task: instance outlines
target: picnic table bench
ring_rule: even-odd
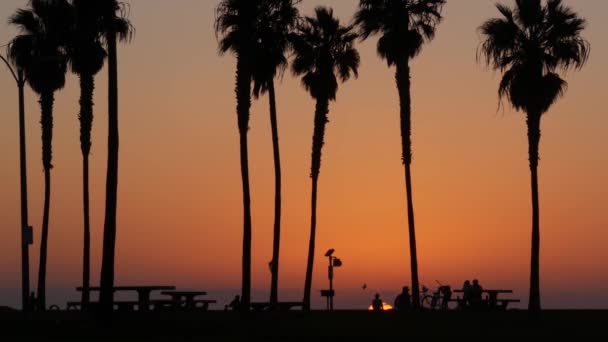
[[[278,302],[277,307],[279,311],[287,311],[295,307],[303,307],[303,303],[301,302]],[[255,311],[267,311],[271,309],[272,309],[271,304],[270,302],[251,302],[250,304],[252,309]]]
[[[137,306],[138,310],[139,308],[140,301],[114,301],[113,304],[115,310],[122,311],[134,311]],[[66,310],[68,311],[81,310],[83,304],[79,301],[68,301],[66,304]],[[95,301],[90,301],[88,306],[94,306],[100,303]]]
[[[506,298],[498,298],[498,295],[502,293],[506,294],[507,293],[513,293],[513,290],[507,289],[482,289],[482,293],[485,293],[486,295],[485,299],[482,300],[485,305],[490,309],[500,309],[505,310],[509,303],[513,303],[520,302],[520,299]],[[457,289],[452,292],[459,293],[463,293],[463,290]],[[456,299],[462,303],[462,299],[459,297]]]
[[[137,302],[127,301],[114,301],[114,306],[117,306],[119,310],[133,310],[136,304],[139,311],[148,311],[150,307],[150,295],[152,291],[175,290],[175,286],[169,285],[156,285],[152,286],[114,286],[113,289],[114,292],[121,291],[133,291],[137,292],[138,296]],[[89,287],[89,291],[99,291],[102,289],[99,287]],[[83,291],[83,287],[77,287],[76,290],[79,291]],[[73,304],[75,302],[69,302]]]
[[[182,290],[178,291],[172,290],[170,291],[162,291],[161,294],[166,295],[171,297],[171,300],[168,301],[174,309],[182,309],[191,310],[199,308],[203,310],[208,310],[209,305],[218,302],[214,299],[196,299],[196,297],[208,294],[204,291],[184,291]],[[165,302],[156,301],[162,304],[165,304]],[[200,306],[197,304],[201,304]]]

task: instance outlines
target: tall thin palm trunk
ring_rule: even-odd
[[[44,178],[45,183],[43,216],[40,252],[38,280],[38,300],[37,305],[39,310],[44,311],[46,308],[46,275],[47,253],[48,234],[50,201],[51,181],[50,174],[52,166],[52,143],[53,121],[52,110],[53,112],[54,94],[51,92],[46,92],[41,94],[40,99],[41,113],[42,139]]]
[[[309,311],[311,307],[311,292],[314,258],[316,235],[317,191],[318,179],[320,171],[322,148],[324,141],[324,137],[325,127],[328,121],[327,116],[329,109],[329,103],[327,99],[318,97],[316,105],[314,124],[314,130],[312,147],[311,170],[312,187],[311,196],[311,223],[309,245],[306,274],[304,290],[303,305],[304,310]]]
[[[529,115],[527,120],[529,148],[529,156],[531,175],[532,212],[532,231],[530,285],[529,303],[528,308],[531,312],[540,312],[541,308],[540,296],[539,267],[540,241],[539,212],[538,178],[537,172],[539,156],[540,128],[540,115]]]
[[[242,278],[241,311],[248,312],[250,308],[251,274],[251,242],[252,226],[251,221],[249,172],[248,167],[248,143],[247,136],[249,120],[249,112],[251,104],[251,83],[250,85],[251,73],[249,63],[246,56],[239,54],[237,58],[236,84],[237,108],[238,123],[240,142],[240,156],[243,194],[243,243],[242,266]]]
[[[117,68],[116,33],[112,32],[107,34],[108,54],[108,119],[109,123],[108,134],[108,154],[106,188],[106,200],[103,242],[103,249],[100,284],[101,288],[100,295],[100,305],[103,312],[109,315],[112,311],[115,261],[116,219],[118,178],[118,157],[119,143],[118,120],[118,95]]]
[[[23,71],[20,67],[17,72],[18,93],[19,101],[19,129],[20,151],[20,180],[21,202],[21,241],[22,263],[22,311],[29,311],[33,303],[29,303],[30,282],[29,263],[29,242],[25,238],[25,230],[29,231],[28,214],[27,176],[26,159],[25,121],[24,89],[25,83]]]
[[[89,74],[80,74],[80,81],[81,92],[80,105],[80,113],[79,118],[81,127],[80,130],[81,149],[83,157],[83,218],[84,222],[83,243],[83,264],[81,308],[85,310],[89,304],[90,294],[89,290],[90,282],[90,230],[89,207],[89,157],[91,145],[91,132],[93,116],[92,108],[93,108],[94,77]]]
[[[84,311],[88,306],[90,298],[89,290],[90,284],[90,235],[89,212],[89,158],[88,155],[83,157],[83,200],[84,222],[83,247],[83,261],[82,288],[81,307]]]
[[[411,178],[411,118],[410,74],[410,69],[408,60],[399,60],[396,66],[396,80],[399,94],[400,104],[400,115],[402,146],[402,157],[405,168],[405,175],[408,219],[410,250],[411,273],[412,283],[412,297],[413,307],[416,309],[420,308],[418,270],[416,244],[414,214]]]
[[[274,308],[278,301],[278,281],[279,259],[281,224],[281,169],[279,145],[278,129],[276,105],[274,83],[273,79],[269,83],[269,87],[268,91],[269,97],[270,116],[272,137],[275,174],[275,200],[274,221],[273,250],[271,268],[271,282],[270,305]]]

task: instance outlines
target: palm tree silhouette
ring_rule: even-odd
[[[565,71],[571,68],[581,69],[589,58],[590,44],[580,36],[587,23],[568,7],[564,6],[560,0],[548,0],[544,7],[539,0],[517,0],[514,9],[499,4],[496,6],[503,17],[486,20],[480,28],[483,40],[477,55],[490,67],[503,73],[499,88],[499,98],[506,97],[515,109],[525,112],[527,117],[529,151],[529,162],[531,173],[532,211],[532,233],[529,310],[537,313],[541,311],[539,268],[540,238],[538,184],[537,170],[538,166],[541,117],[559,97],[564,95],[567,84],[556,71],[560,69]]]
[[[83,159],[83,212],[84,226],[83,249],[83,263],[81,308],[85,309],[89,304],[90,268],[90,232],[89,209],[89,157],[91,146],[91,132],[93,117],[93,105],[94,77],[102,68],[107,55],[102,42],[99,21],[99,3],[85,0],[72,0],[75,12],[75,23],[74,30],[70,44],[70,63],[72,71],[79,76],[81,93],[79,117],[80,125],[80,142]]]
[[[294,75],[302,75],[302,84],[316,102],[312,148],[311,165],[312,192],[311,197],[311,226],[303,302],[303,310],[310,310],[310,299],[315,246],[317,186],[321,163],[321,155],[324,139],[325,127],[328,121],[329,102],[336,99],[338,88],[338,78],[343,82],[347,81],[352,74],[357,78],[360,59],[358,51],[353,46],[358,34],[353,32],[353,27],[340,25],[339,20],[333,16],[333,9],[324,7],[316,7],[314,17],[307,17],[298,28],[293,40],[293,45],[295,58],[292,64],[292,71]]]
[[[399,94],[402,153],[402,159],[405,166],[405,176],[407,203],[409,233],[413,308],[420,309],[418,268],[416,246],[415,227],[411,175],[412,150],[411,145],[411,98],[410,89],[411,85],[409,60],[417,56],[421,51],[424,43],[433,39],[435,35],[436,27],[442,19],[441,12],[446,0],[360,0],[359,9],[355,15],[355,23],[360,29],[361,38],[365,40],[372,35],[380,34],[377,46],[378,55],[387,61],[388,66],[396,66],[396,73],[395,77]]]
[[[46,269],[51,181],[52,153],[53,116],[54,93],[64,87],[67,67],[67,57],[65,45],[65,38],[69,32],[73,18],[71,7],[66,0],[31,0],[29,9],[20,9],[9,19],[10,23],[18,27],[22,33],[11,41],[9,48],[9,58],[16,66],[24,71],[26,80],[34,92],[39,95],[39,102],[41,109],[42,145],[42,157],[44,173],[44,201],[42,231],[38,280],[38,308],[44,311],[46,307]]]
[[[259,36],[257,34],[261,9],[261,2],[245,0],[222,0],[216,8],[215,31],[219,39],[219,53],[223,54],[229,51],[236,55],[236,78],[237,116],[240,144],[240,157],[243,194],[243,241],[241,310],[245,312],[250,310],[251,272],[251,218],[248,158],[248,143],[247,134],[249,126],[251,99],[251,83],[255,61],[255,51]]]
[[[261,0],[262,6],[259,30],[259,39],[255,50],[257,63],[252,71],[253,85],[253,94],[256,99],[262,94],[268,93],[275,173],[275,201],[272,260],[270,264],[271,276],[270,307],[275,308],[278,300],[278,278],[281,223],[281,169],[276,105],[275,96],[274,79],[278,73],[282,73],[287,66],[287,58],[286,54],[290,47],[289,35],[295,27],[299,12],[295,6],[300,0]]]
[[[25,97],[24,93],[25,83],[24,74],[22,69],[15,66],[17,70],[16,73],[11,62],[0,54],[0,60],[5,63],[15,80],[18,88],[19,126],[20,183],[21,225],[21,257],[22,279],[22,310],[26,312],[31,309],[29,304],[30,286],[29,255],[29,246],[30,242],[27,236],[31,233],[28,221],[28,205],[27,182],[26,144],[25,123]]]
[[[108,63],[108,151],[104,224],[101,273],[100,278],[100,294],[99,299],[101,310],[107,313],[112,312],[115,259],[116,222],[118,175],[118,156],[119,142],[118,117],[117,40],[128,41],[132,37],[133,29],[127,18],[127,5],[115,0],[97,0],[95,5],[99,15],[99,23],[107,45]]]

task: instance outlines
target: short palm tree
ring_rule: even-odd
[[[99,25],[105,41],[108,55],[108,150],[106,186],[106,197],[105,208],[100,285],[101,289],[99,298],[101,310],[107,313],[112,311],[115,259],[116,221],[118,180],[118,162],[119,142],[118,119],[118,97],[117,40],[128,41],[132,36],[133,28],[128,20],[126,11],[127,5],[116,0],[96,0],[94,5],[99,16]]]
[[[31,0],[29,9],[19,9],[10,19],[10,23],[20,28],[21,34],[12,40],[9,47],[9,58],[16,66],[24,71],[26,80],[34,92],[38,93],[41,110],[42,144],[42,157],[45,183],[43,216],[38,281],[38,301],[37,305],[40,310],[46,310],[46,268],[51,184],[52,152],[53,118],[54,93],[64,87],[67,67],[67,55],[65,45],[73,18],[72,8],[66,0]]]
[[[365,39],[376,34],[381,34],[376,47],[378,55],[387,62],[388,66],[396,66],[396,72],[395,77],[399,95],[402,154],[402,158],[405,168],[405,175],[410,251],[412,292],[412,300],[414,308],[420,308],[418,268],[416,246],[415,227],[411,175],[412,150],[411,145],[411,96],[410,89],[411,85],[409,60],[417,56],[421,51],[424,43],[433,39],[435,35],[436,27],[442,19],[441,12],[446,0],[360,0],[359,9],[355,15],[355,23],[359,26],[361,38]]]
[[[255,64],[255,50],[259,37],[257,33],[261,10],[261,2],[246,0],[222,0],[216,8],[215,30],[219,40],[219,53],[232,52],[236,57],[236,75],[237,119],[239,132],[241,173],[243,193],[243,242],[242,265],[242,290],[240,307],[242,311],[249,311],[250,303],[251,279],[251,218],[248,155],[248,143],[247,134],[249,126],[251,99],[251,85],[252,75]]]
[[[295,6],[300,0],[261,0],[262,7],[259,25],[259,39],[255,50],[257,63],[252,71],[253,81],[253,94],[256,99],[264,93],[268,93],[275,174],[275,201],[272,260],[270,264],[271,272],[271,282],[270,301],[271,307],[275,307],[278,300],[278,281],[281,220],[281,168],[274,80],[278,73],[283,72],[287,65],[287,53],[290,48],[289,34],[293,31],[298,18],[298,11]]]
[[[571,68],[580,69],[587,61],[590,49],[589,43],[580,36],[587,23],[560,0],[548,0],[544,6],[540,0],[517,0],[513,9],[503,5],[496,5],[502,17],[487,20],[480,28],[483,40],[479,50],[479,55],[488,66],[503,73],[499,88],[499,98],[506,97],[514,108],[526,113],[528,130],[529,156],[529,164],[531,172],[532,210],[532,232],[530,290],[528,309],[536,313],[541,311],[539,268],[540,238],[538,184],[537,172],[539,156],[540,126],[541,118],[565,91],[567,84],[557,72],[558,69],[567,70]]]
[[[94,2],[86,0],[72,0],[75,12],[75,20],[74,31],[71,37],[70,46],[70,62],[73,72],[79,76],[81,93],[79,117],[80,125],[80,142],[83,159],[83,214],[84,224],[82,290],[81,306],[84,310],[89,304],[90,268],[90,231],[89,208],[89,158],[91,146],[91,131],[93,119],[93,105],[94,77],[102,68],[107,54],[102,43],[99,21],[99,10]]]
[[[338,88],[338,79],[342,82],[346,81],[353,75],[357,78],[360,56],[354,46],[354,41],[358,38],[352,26],[342,26],[338,19],[334,17],[332,9],[324,7],[316,7],[314,17],[306,17],[299,27],[293,40],[294,58],[292,65],[293,75],[302,76],[302,84],[316,102],[314,118],[314,129],[312,145],[311,170],[312,187],[311,200],[311,224],[303,303],[304,310],[310,310],[310,300],[315,247],[316,225],[317,187],[321,163],[321,154],[324,141],[325,127],[328,121],[329,102],[336,99]]]

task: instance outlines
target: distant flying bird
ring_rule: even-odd
[[[367,288],[367,284],[365,283],[362,285],[362,289],[365,290]]]

